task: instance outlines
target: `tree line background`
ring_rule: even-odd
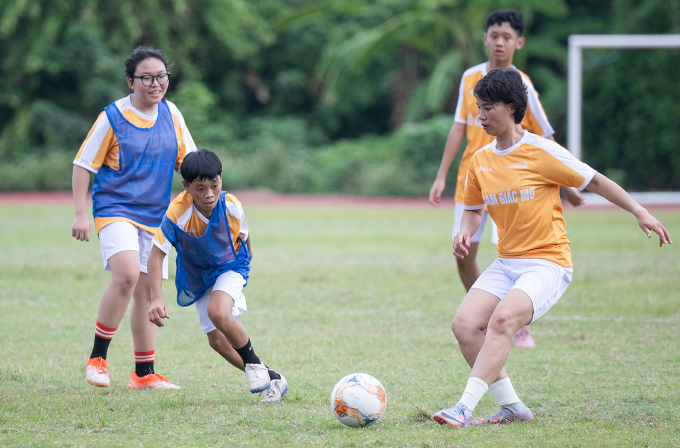
[[[569,34],[680,34],[680,0],[473,0],[117,0],[0,0],[0,190],[70,189],[73,158],[103,106],[129,93],[124,77],[124,61],[138,44],[164,49],[173,64],[168,98],[179,106],[198,147],[217,151],[225,166],[225,189],[268,188],[284,192],[426,195],[436,174],[454,111],[460,77],[464,69],[487,60],[482,38],[487,14],[496,9],[512,7],[521,10],[527,22],[525,48],[515,53],[514,64],[532,78],[559,142],[566,143],[567,41]],[[588,50],[584,52],[583,158],[588,164],[633,190],[680,190],[680,88],[680,50]],[[455,169],[451,170],[447,194],[453,194]]]

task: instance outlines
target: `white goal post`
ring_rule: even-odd
[[[567,141],[567,147],[574,156],[581,160],[582,153],[581,149],[582,117],[582,48],[589,48],[647,49],[658,48],[680,48],[680,35],[570,35],[568,42],[568,113],[567,126],[568,130]]]

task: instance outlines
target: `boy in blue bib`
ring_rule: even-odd
[[[178,305],[185,306],[195,304],[203,333],[207,334],[210,346],[233,365],[246,373],[251,394],[264,392],[264,402],[279,402],[289,386],[283,376],[264,365],[256,355],[244,326],[237,319],[242,310],[248,310],[242,290],[247,283],[250,268],[251,252],[249,232],[241,204],[234,196],[222,191],[222,166],[218,157],[211,151],[201,149],[186,156],[180,168],[185,190],[170,205],[155,236],[148,264],[152,302],[148,315],[149,321],[160,327],[164,326],[162,319],[169,318],[168,308],[162,297],[162,260],[175,247],[177,254],[176,284]]]

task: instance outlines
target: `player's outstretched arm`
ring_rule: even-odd
[[[89,234],[91,227],[90,221],[87,212],[87,193],[89,188],[90,176],[90,172],[80,166],[74,165],[73,170],[72,184],[75,212],[74,220],[72,226],[72,236],[79,241],[89,241]]]
[[[436,207],[440,207],[440,200],[446,186],[446,180],[449,169],[453,161],[465,135],[466,125],[461,123],[455,122],[451,128],[446,141],[445,148],[437,175],[429,193],[429,202]]]
[[[148,315],[149,321],[159,327],[164,327],[162,319],[166,318],[170,318],[167,306],[162,296],[162,268],[163,260],[166,254],[154,245],[151,250],[147,264],[148,274],[152,300]]]
[[[463,258],[469,253],[468,250],[471,244],[471,239],[478,229],[481,223],[483,211],[483,209],[478,210],[465,210],[461,219],[461,231],[453,237],[453,254],[458,258]]]
[[[643,207],[639,204],[624,190],[617,184],[600,173],[596,173],[586,189],[603,197],[619,207],[632,213],[638,220],[638,224],[648,237],[651,238],[653,232],[659,235],[659,244],[660,248],[664,244],[672,244],[670,236],[668,232],[662,224],[657,220]]]

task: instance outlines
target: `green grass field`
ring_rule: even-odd
[[[464,293],[456,274],[450,239],[452,212],[423,207],[251,207],[245,205],[255,253],[250,282],[245,291],[250,311],[241,318],[261,358],[285,374],[291,386],[281,405],[263,404],[247,391],[245,375],[228,365],[208,345],[193,308],[174,305],[174,283],[163,284],[172,319],[158,333],[156,370],[183,387],[178,392],[128,391],[125,387],[133,366],[131,335],[126,317],[109,349],[111,388],[94,388],[84,381],[84,366],[91,349],[98,302],[110,275],[103,271],[97,236],[86,244],[71,239],[72,206],[0,204],[0,440],[0,446],[155,447],[311,446],[376,447],[505,447],[680,446],[680,249],[680,212],[655,212],[678,242],[659,250],[657,238],[648,241],[629,214],[611,211],[567,211],[566,217],[575,265],[573,283],[555,307],[532,327],[538,348],[512,350],[507,367],[517,391],[536,416],[535,423],[457,430],[435,424],[430,415],[457,402],[470,372],[453,340],[449,324]],[[343,427],[330,412],[330,390],[343,375],[363,371],[380,379],[387,389],[387,412],[377,424],[362,430]],[[474,412],[481,417],[496,410],[495,399],[488,393]],[[484,268],[496,253],[486,237],[478,258]]]

